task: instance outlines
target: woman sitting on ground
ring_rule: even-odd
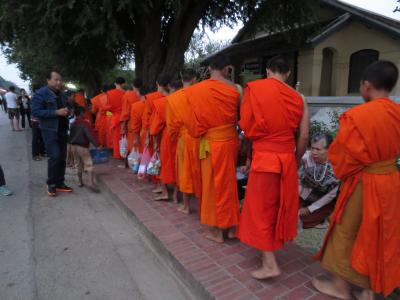
[[[317,226],[327,227],[327,219],[333,211],[335,204],[339,186],[339,182],[335,177],[332,167],[328,159],[328,149],[333,140],[332,136],[328,134],[318,134],[312,137],[311,150],[306,152],[302,159],[300,172],[299,176],[300,180],[299,192],[300,200],[300,204],[299,215],[305,229]]]

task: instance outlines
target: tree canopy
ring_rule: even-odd
[[[206,26],[215,29],[224,25],[231,26],[240,21],[247,24],[260,9],[269,11],[268,18],[264,21],[270,28],[290,26],[302,21],[303,1],[277,0],[124,0],[117,1],[107,0],[45,0],[41,1],[23,0],[1,0],[0,5],[0,44],[5,47],[9,60],[18,64],[25,77],[37,81],[49,67],[57,66],[67,78],[72,78],[95,89],[99,87],[102,79],[102,74],[111,69],[118,63],[123,65],[134,57],[137,76],[141,77],[147,85],[153,85],[158,73],[175,73],[182,67],[184,62],[184,54],[188,47],[195,29],[200,26]]]

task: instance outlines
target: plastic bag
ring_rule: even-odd
[[[146,148],[145,148],[142,157],[141,155],[141,160],[139,165],[137,174],[139,179],[142,179],[146,177],[146,173],[148,165],[151,159],[151,156],[149,150]]]
[[[122,158],[126,158],[128,154],[128,142],[126,137],[125,135],[120,139],[119,143],[120,155]]]
[[[132,149],[132,150],[128,156],[128,159],[127,157],[129,167],[131,168],[135,175],[136,174],[138,173],[140,163],[141,155],[136,149]]]
[[[153,176],[158,176],[160,173],[161,162],[160,161],[158,152],[155,152],[148,165],[147,170],[147,174]]]

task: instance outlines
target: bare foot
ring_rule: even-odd
[[[169,200],[169,199],[168,195],[161,195],[156,197],[155,196],[154,201],[164,201]]]
[[[312,281],[313,286],[320,292],[326,295],[336,298],[345,300],[352,299],[352,297],[350,289],[343,288],[343,286],[338,285],[333,281],[315,278],[313,278]]]
[[[233,239],[237,239],[236,230],[236,228],[232,228],[230,229],[229,229],[227,234],[227,238],[231,240]]]
[[[153,193],[157,194],[162,193],[162,189],[161,188],[157,188],[153,190],[152,189],[152,193]]]
[[[224,243],[224,238],[211,233],[207,233],[204,237],[207,239],[217,243],[221,243],[220,244]]]
[[[373,291],[364,289],[360,292],[354,292],[353,290],[352,294],[354,298],[354,299],[361,300],[375,300],[375,296],[373,292]]]
[[[177,209],[178,211],[187,215],[189,215],[191,213],[189,209],[187,208],[182,207],[178,207]]]
[[[253,271],[250,273],[252,277],[258,280],[263,280],[277,277],[278,276],[282,273],[281,272],[279,268],[275,269],[265,268],[267,267],[261,267],[260,269]]]

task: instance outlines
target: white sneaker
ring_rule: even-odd
[[[8,196],[12,195],[12,191],[10,190],[4,185],[5,186],[0,186],[0,195],[7,196]]]

